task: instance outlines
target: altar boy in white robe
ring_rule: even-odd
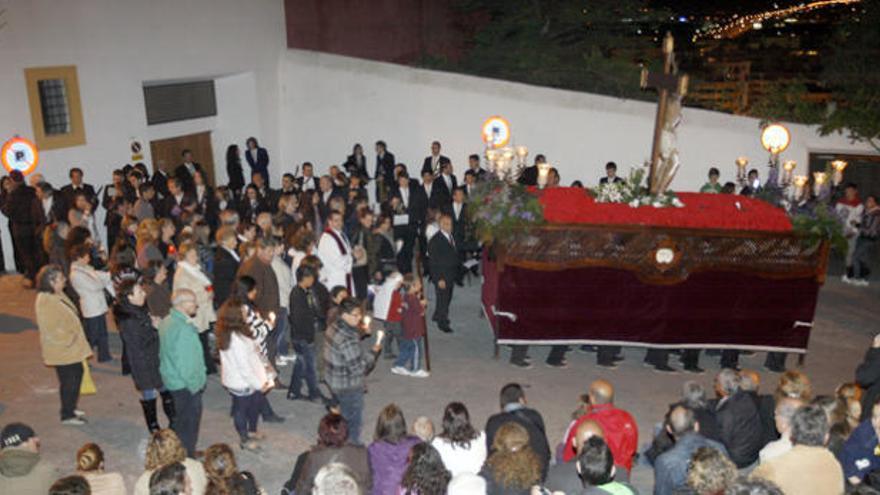
[[[352,272],[353,258],[351,245],[343,230],[344,221],[342,213],[333,209],[328,215],[327,226],[319,239],[317,255],[323,264],[320,274],[320,281],[329,289],[338,286],[344,287],[352,294]]]

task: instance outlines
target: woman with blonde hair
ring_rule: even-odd
[[[136,247],[138,268],[142,270],[149,266],[149,262],[155,260],[164,260],[165,258],[161,252],[158,244],[160,233],[159,222],[153,218],[144,220],[139,223],[136,235],[137,243]]]
[[[842,399],[846,403],[847,409],[846,419],[853,430],[859,425],[862,412],[861,402],[863,394],[863,389],[856,383],[851,382],[842,384],[836,389],[836,396]]]
[[[159,469],[170,464],[180,463],[186,468],[186,473],[190,480],[193,494],[198,495],[205,493],[207,479],[203,465],[197,461],[186,456],[186,450],[177,435],[170,429],[162,429],[152,434],[147,445],[145,460],[145,471],[135,483],[134,495],[149,495],[150,491],[149,487],[151,475]]]
[[[124,495],[127,493],[123,478],[119,472],[105,473],[105,463],[104,454],[101,448],[95,443],[87,443],[78,450],[76,455],[77,469],[77,474],[81,475],[88,481],[92,495]]]
[[[198,330],[204,353],[205,364],[208,374],[216,373],[216,367],[210,352],[209,336],[212,325],[217,319],[213,304],[213,283],[202,269],[199,263],[199,252],[194,242],[182,242],[178,249],[178,265],[173,277],[173,293],[184,288],[194,292],[198,306],[196,315],[191,319]]]
[[[498,430],[492,443],[492,454],[488,457],[479,474],[487,481],[487,494],[529,494],[532,486],[540,483],[542,470],[539,458],[530,447],[528,431],[518,423],[509,422],[502,425]]]
[[[801,400],[808,403],[812,398],[812,389],[811,382],[808,376],[800,371],[792,370],[788,370],[781,375],[775,394],[777,401],[784,397]]]

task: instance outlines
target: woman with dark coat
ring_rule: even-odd
[[[175,413],[173,399],[170,392],[166,391],[161,379],[159,353],[159,336],[153,320],[149,314],[146,305],[146,293],[141,283],[134,280],[124,280],[117,288],[117,302],[113,309],[121,337],[128,351],[128,357],[131,369],[131,375],[137,390],[141,392],[141,403],[146,424],[151,433],[159,430],[156,402],[159,395],[161,395],[163,409],[170,423],[173,423]]]
[[[228,187],[236,199],[240,198],[241,191],[245,184],[243,174],[239,145],[233,144],[228,146],[226,154],[226,165],[227,175],[229,180]]]
[[[331,413],[324,416],[319,423],[317,444],[299,456],[290,479],[285,483],[283,493],[311,494],[315,477],[322,467],[331,462],[343,463],[351,469],[355,475],[361,493],[370,493],[372,484],[370,467],[366,447],[353,445],[347,442],[348,428],[346,421],[341,415]]]

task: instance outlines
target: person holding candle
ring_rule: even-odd
[[[857,185],[853,183],[849,183],[845,185],[843,197],[839,199],[835,206],[835,211],[843,224],[843,232],[847,242],[847,249],[845,258],[846,262],[846,272],[841,279],[845,283],[852,283],[853,271],[853,257],[859,235],[859,228],[865,208],[859,196]]]

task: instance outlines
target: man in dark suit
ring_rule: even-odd
[[[443,164],[450,162],[449,158],[440,154],[441,149],[441,145],[439,141],[433,141],[431,145],[431,155],[424,159],[421,171],[422,173],[429,172],[435,175],[439,174]]]
[[[125,183],[124,172],[120,169],[115,169],[112,174],[112,183],[104,187],[102,205],[106,212],[104,223],[107,233],[108,246],[111,252],[121,228],[123,214]]]
[[[394,237],[404,242],[398,254],[398,267],[400,272],[405,274],[412,272],[413,251],[416,237],[423,227],[428,206],[428,201],[422,188],[414,181],[410,179],[407,171],[402,171],[397,177],[397,186],[393,194],[392,198],[396,200],[397,208],[393,215],[399,219],[399,215],[408,215],[407,223],[394,222]]]
[[[257,189],[260,200],[269,210],[271,213],[275,213],[277,210],[279,194],[278,191],[271,189],[265,181],[263,174],[259,172],[252,172],[252,180],[251,184]]]
[[[188,212],[193,213],[197,207],[192,196],[184,191],[180,178],[175,177],[168,180],[169,195],[162,202],[162,211],[163,216],[170,218],[180,227],[182,216]]]
[[[318,189],[318,181],[313,174],[313,165],[309,162],[304,162],[302,166],[302,176],[297,179],[300,191],[314,190]]]
[[[62,220],[67,221],[63,216],[63,206],[62,202],[50,184],[46,182],[39,182],[35,188],[35,200],[33,204],[33,210],[32,217],[36,219],[35,236],[35,243],[37,247],[39,266],[45,265],[48,261],[48,254],[43,248],[43,236],[46,228],[51,228],[55,222]]]
[[[92,207],[94,212],[98,205],[98,200],[96,192],[92,186],[83,182],[83,171],[79,168],[75,167],[70,169],[69,174],[71,183],[61,188],[61,195],[63,202],[63,211],[64,217],[66,220],[68,211],[73,207],[75,195],[82,190]]]
[[[268,170],[269,162],[269,158],[267,150],[264,148],[260,147],[255,137],[249,137],[246,142],[247,150],[245,154],[247,162],[251,168],[252,173],[260,173],[263,177],[266,186],[269,187],[270,179]]]
[[[192,152],[188,149],[184,149],[181,154],[183,161],[175,170],[174,176],[179,179],[184,191],[190,194],[194,192],[195,186],[193,177],[197,171],[203,172],[202,166],[198,163],[194,162]]]
[[[218,245],[215,254],[213,271],[214,281],[213,287],[214,291],[214,296],[213,303],[216,310],[228,299],[240,265],[240,258],[237,252],[237,235],[234,227],[226,225],[217,230],[215,237]]]
[[[451,203],[451,199],[446,196],[446,191],[445,187],[438,187],[434,174],[429,171],[423,171],[421,188],[427,201],[427,205],[429,208],[438,209],[443,211],[447,211],[446,207]]]
[[[23,174],[17,170],[13,170],[9,175],[12,182],[12,188],[2,208],[4,213],[8,218],[11,224],[11,233],[15,250],[16,265],[22,268],[23,274],[28,282],[33,284],[37,271],[37,252],[38,246],[35,242],[36,227],[39,219],[34,216],[33,204],[36,200],[36,195],[34,189],[25,183]]]
[[[605,167],[606,172],[606,176],[601,178],[599,182],[601,186],[602,185],[610,183],[619,183],[623,181],[621,178],[616,175],[617,171],[617,167],[616,163],[612,161],[607,163]]]
[[[526,186],[537,186],[538,180],[538,165],[541,164],[546,163],[545,155],[539,154],[535,156],[534,164],[523,169],[518,177],[517,182]]]
[[[321,218],[324,223],[330,211],[330,203],[333,198],[338,197],[345,199],[342,195],[342,193],[335,188],[332,180],[329,175],[323,175],[319,181],[319,199],[317,207]]]
[[[440,229],[428,242],[430,277],[435,286],[436,302],[434,314],[432,318],[438,325],[441,331],[452,334],[449,317],[449,307],[452,299],[454,284],[462,268],[461,263],[452,233],[453,223],[451,216],[445,214],[440,217],[439,225]]]
[[[551,453],[545,429],[545,425],[541,414],[537,411],[528,407],[523,389],[518,383],[509,383],[502,388],[500,394],[500,406],[502,411],[493,415],[488,419],[485,429],[487,452],[491,453],[494,439],[497,431],[504,424],[510,422],[516,423],[523,427],[529,434],[529,445],[538,458],[541,464],[542,475],[541,479],[545,479],[551,458]]]
[[[167,183],[169,176],[164,169],[165,164],[164,160],[159,160],[154,168],[154,172],[150,180],[151,180],[157,194],[159,201],[170,195]]]
[[[376,181],[376,193],[377,201],[382,202],[391,196],[391,190],[394,186],[395,182],[394,178],[395,158],[393,154],[387,150],[387,146],[385,142],[380,140],[376,142],[375,148],[377,153],[376,166],[374,177]]]
[[[452,193],[458,186],[457,180],[453,173],[451,161],[441,165],[441,173],[436,177],[435,186],[442,191],[443,201],[440,205],[440,210],[448,212],[451,205],[452,197]]]
[[[477,175],[471,170],[465,171],[464,180],[464,184],[462,187],[466,197],[470,197],[473,195],[476,185],[477,179]]]
[[[477,154],[471,154],[468,159],[469,163],[467,173],[471,173],[477,181],[486,179],[488,172],[480,166],[480,156]]]

